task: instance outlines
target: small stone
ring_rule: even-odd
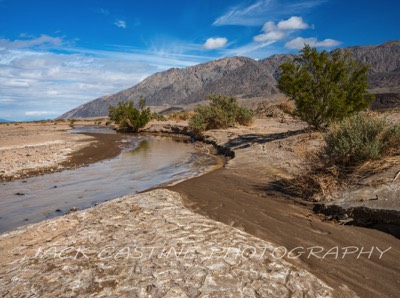
[[[21,192],[17,192],[16,194],[15,192],[15,195],[22,196],[26,195],[25,194]]]

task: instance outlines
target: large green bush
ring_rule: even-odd
[[[330,54],[325,51],[319,52],[315,49],[307,45],[301,50],[301,55],[293,61],[287,61],[280,66],[281,72],[277,87],[286,95],[296,103],[296,114],[303,120],[312,126],[318,129],[327,125],[331,122],[339,120],[351,115],[368,107],[374,97],[367,94],[368,82],[367,84],[368,72],[368,66],[359,63],[352,59],[349,53],[345,53],[340,50],[335,51]]]
[[[111,121],[115,122],[118,126],[118,130],[125,132],[138,132],[140,128],[144,127],[151,119],[151,112],[149,108],[145,108],[145,102],[144,98],[139,98],[139,109],[135,108],[133,101],[123,102],[119,102],[117,107],[109,105],[109,117]]]
[[[253,113],[250,109],[239,106],[235,98],[222,95],[214,94],[207,97],[211,102],[209,106],[203,105],[199,105],[195,110],[196,114],[190,119],[189,124],[193,132],[198,133],[211,129],[228,128],[237,124],[246,125],[250,125],[253,120]]]
[[[400,148],[400,125],[391,125],[384,119],[367,114],[358,114],[333,125],[329,128],[327,132],[324,136],[326,143],[325,151],[331,161],[338,165],[351,166],[370,160],[378,159],[382,156]]]

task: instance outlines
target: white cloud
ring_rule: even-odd
[[[17,41],[2,39],[2,45],[0,49],[0,118],[15,120],[38,119],[38,115],[29,115],[25,112],[52,111],[53,115],[61,115],[67,111],[95,98],[120,91],[138,83],[151,74],[174,67],[186,67],[212,59],[208,57],[191,54],[194,48],[199,51],[200,45],[177,45],[165,44],[164,48],[159,48],[158,51],[152,50],[139,50],[128,47],[115,47],[111,50],[97,50],[78,48],[74,44],[57,37],[50,37],[45,40],[61,40],[60,46],[53,49],[57,50],[52,52],[53,46],[47,49],[34,38],[25,41],[22,45]],[[32,45],[29,49],[28,44]]]
[[[298,37],[290,41],[285,44],[285,47],[289,49],[299,49],[303,48],[306,43],[312,47],[331,48],[332,48],[337,46],[341,44],[341,42],[336,40],[331,39],[327,39],[320,41],[317,40],[317,38],[308,38]]]
[[[267,32],[273,31],[276,30],[276,26],[274,22],[270,21],[268,22],[266,22],[263,26],[262,31]]]
[[[317,42],[315,45],[316,47],[331,48],[338,46],[342,43],[341,42],[336,40],[330,39],[325,39],[325,40]]]
[[[274,53],[270,48],[266,49],[267,45],[268,47],[276,41],[267,41],[265,42],[253,42],[237,48],[226,50],[226,56],[250,56],[257,59],[257,58],[261,59],[271,55]]]
[[[293,16],[287,20],[282,20],[278,23],[277,27],[282,30],[295,30],[306,29],[310,26],[308,24],[303,21],[302,17],[294,16]]]
[[[46,35],[41,35],[40,37],[31,39],[27,39],[11,41],[7,39],[0,39],[0,48],[15,49],[34,47],[38,46],[55,47],[60,46],[64,43],[63,42],[62,38],[58,37],[53,37]]]
[[[45,111],[28,111],[24,113],[26,114],[24,115],[29,116],[36,116],[53,115],[58,115],[53,112]]]
[[[123,20],[117,20],[113,23],[118,27],[121,28],[126,29],[127,26],[125,21]]]
[[[220,48],[225,47],[228,41],[227,38],[210,38],[203,44],[203,48],[208,49],[208,50]]]
[[[310,26],[304,22],[302,18],[297,16],[293,16],[286,20],[281,20],[277,25],[273,22],[269,22],[265,23],[262,29],[264,33],[256,36],[253,39],[254,41],[259,42],[277,41],[282,39],[289,35],[292,31],[304,29],[308,28]]]
[[[256,26],[262,25],[266,19],[277,19],[283,16],[292,15],[297,15],[305,13],[311,9],[327,1],[328,0],[303,0],[297,1],[279,0],[258,0],[249,5],[241,5],[232,7],[224,14],[216,19],[213,24],[214,26],[231,25]]]
[[[284,36],[285,38],[285,32],[277,30],[278,31],[273,31],[255,36],[253,39],[257,42],[272,41],[276,41],[282,39]]]

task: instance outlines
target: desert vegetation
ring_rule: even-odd
[[[354,166],[370,160],[376,160],[384,156],[388,156],[399,152],[400,146],[400,126],[391,124],[385,119],[371,113],[366,114],[358,114],[346,119],[332,125],[324,135],[324,139],[326,143],[324,150],[331,163],[343,166]]]
[[[196,107],[195,112],[189,122],[190,127],[193,132],[197,134],[210,129],[224,129],[235,126],[236,124],[249,126],[253,121],[253,112],[247,108],[239,106],[235,98],[217,94],[212,94],[206,98],[210,101],[210,105],[200,105]]]
[[[331,195],[337,191],[359,183],[364,179],[387,170],[399,163],[400,151],[400,125],[391,123],[377,113],[367,112],[357,114],[332,124],[322,135],[322,145],[319,151],[308,154],[306,163],[302,174],[293,178],[285,179],[276,182],[272,185],[291,194],[309,200],[319,200],[323,196]]]
[[[119,102],[117,107],[109,105],[109,119],[117,125],[119,131],[128,132],[138,132],[140,128],[143,128],[151,119],[151,112],[149,108],[145,108],[145,99],[141,97],[138,103],[139,109],[135,108],[133,101],[123,102]]]
[[[322,146],[320,150],[309,154],[307,163],[302,175],[289,179],[284,179],[278,182],[280,188],[307,199],[315,199],[316,195],[327,195],[339,189],[355,183],[368,176],[393,166],[397,159],[392,157],[400,154],[400,125],[391,123],[377,113],[367,112],[360,112],[370,105],[374,97],[367,94],[367,76],[368,66],[356,62],[347,54],[337,50],[330,55],[325,51],[319,52],[306,45],[301,51],[301,55],[292,62],[285,62],[280,67],[282,72],[277,87],[295,103],[295,109],[293,115],[297,116],[322,133]]]
[[[175,112],[168,115],[168,120],[181,121],[186,121],[190,120],[194,113],[186,111],[181,111],[179,112]]]
[[[165,121],[168,119],[165,116],[159,113],[154,112],[152,113],[151,114],[151,120],[160,121]]]
[[[339,121],[368,107],[373,99],[372,95],[367,94],[368,82],[367,84],[368,66],[359,63],[352,59],[350,55],[339,50],[335,51],[331,54],[325,51],[319,52],[315,49],[307,45],[301,50],[301,55],[293,61],[288,61],[280,65],[281,73],[278,83],[278,89],[296,103],[296,115],[313,127],[320,129],[325,127],[334,121]]]

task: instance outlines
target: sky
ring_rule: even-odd
[[[52,119],[84,103],[104,95],[114,93],[133,86],[152,74],[174,67],[181,68],[225,57],[244,56],[256,59],[263,59],[273,54],[286,53],[297,53],[306,43],[321,50],[330,50],[340,47],[377,44],[400,38],[400,27],[397,22],[400,11],[400,1],[394,0],[235,0],[157,0],[136,1],[128,0],[0,0],[0,118],[16,121]]]

